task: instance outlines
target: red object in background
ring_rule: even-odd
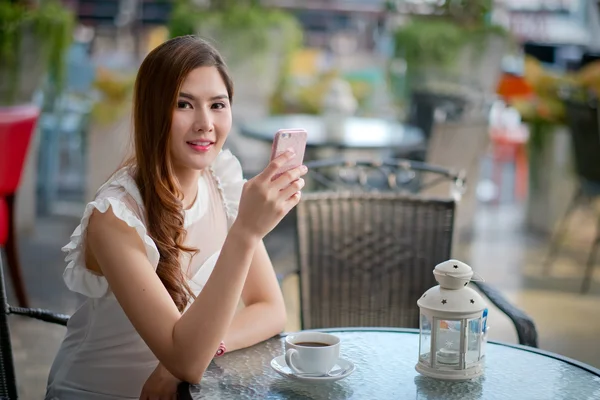
[[[0,108],[0,196],[10,195],[15,193],[19,183],[32,134],[39,115],[39,108],[35,106],[21,106],[17,107]]]
[[[521,129],[511,131],[501,128],[491,128],[490,134],[492,145],[493,169],[493,181],[500,189],[502,181],[502,165],[509,163],[513,163],[515,167],[515,195],[518,200],[524,200],[528,192],[528,168],[527,145],[528,135]]]
[[[0,247],[5,247],[9,270],[17,299],[20,307],[28,307],[28,302],[17,253],[15,229],[15,195],[18,188],[33,132],[40,113],[40,109],[32,104],[23,106],[0,108]]]
[[[8,227],[9,223],[8,218],[8,207],[4,198],[0,196],[0,246],[4,246],[8,238]]]
[[[518,97],[528,97],[534,94],[532,87],[527,83],[523,77],[508,73],[503,73],[499,81],[496,89],[496,93],[503,98],[506,102],[510,102],[511,99]]]
[[[499,127],[492,127],[490,133],[492,145],[493,169],[493,179],[499,189],[501,187],[502,165],[508,163],[514,164],[515,168],[515,194],[517,199],[522,200],[527,196],[528,188],[528,163],[526,143],[528,135],[520,129],[508,130],[510,129]],[[530,84],[521,76],[515,74],[504,72],[501,77],[496,88],[496,92],[506,103],[510,104],[512,100],[520,98],[529,98],[535,95],[534,91]]]

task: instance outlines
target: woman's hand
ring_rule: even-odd
[[[288,151],[271,161],[265,170],[244,184],[236,224],[242,228],[246,234],[261,239],[269,233],[293,207],[297,205],[300,200],[300,190],[304,185],[304,180],[300,177],[307,173],[307,168],[303,165],[290,170],[273,179],[280,168],[293,158],[293,153]]]
[[[139,400],[177,400],[177,390],[178,386],[181,381],[175,377],[165,368],[160,364],[159,364],[144,384]]]

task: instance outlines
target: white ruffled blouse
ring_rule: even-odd
[[[71,236],[71,242],[63,247],[68,264],[63,275],[65,283],[69,289],[85,296],[85,300],[72,316],[67,324],[67,332],[50,370],[46,399],[75,400],[107,400],[138,399],[143,385],[159,362],[134,328],[117,301],[104,277],[93,273],[85,265],[85,232],[94,208],[103,213],[110,207],[113,213],[136,231],[145,244],[146,253],[152,267],[156,270],[159,260],[158,249],[146,230],[144,208],[140,193],[133,178],[127,169],[122,169],[113,175],[98,191],[94,200],[87,205],[80,223]],[[180,260],[189,284],[196,295],[201,291],[214,267],[229,228],[237,216],[238,206],[244,181],[239,161],[228,150],[224,150],[200,178],[195,203],[185,212],[184,223],[187,232],[185,244],[200,250],[192,258],[183,253]]]

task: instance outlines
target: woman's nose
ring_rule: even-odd
[[[213,122],[210,113],[205,111],[200,111],[197,115],[194,127],[196,131],[204,132],[208,132],[212,131],[213,127]]]

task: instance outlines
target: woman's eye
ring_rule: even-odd
[[[187,109],[192,108],[191,104],[188,102],[184,101],[180,101],[177,103],[177,107],[181,109]]]
[[[216,103],[214,104],[213,104],[212,108],[215,109],[222,109],[226,107],[224,103]]]

